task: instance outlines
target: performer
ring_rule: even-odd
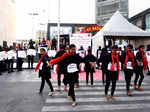
[[[65,78],[66,80],[65,76],[66,78],[66,74],[64,72],[64,61],[62,61],[58,63],[57,66],[56,71],[57,69],[57,76],[58,86],[57,91],[60,91],[61,85],[61,74],[64,74],[64,77],[63,82],[65,86],[64,85],[64,90],[67,90],[67,84]],[[55,57],[56,58],[62,56],[66,51],[65,50],[65,46],[61,46],[60,49],[60,51],[58,51]]]
[[[101,64],[102,76],[102,80],[103,86],[105,84],[107,71],[108,71],[107,68],[107,62],[106,64],[107,60],[107,57],[108,53],[106,48],[103,48],[101,54],[100,58],[98,58],[97,63],[98,67],[100,67],[100,62]]]
[[[123,61],[122,61],[124,73],[125,75],[126,87],[126,91],[128,96],[132,96],[130,91],[130,87],[131,79],[133,75],[135,63],[135,57],[133,51],[132,53],[133,47],[131,44],[129,44],[126,49],[124,53],[123,52],[122,57]]]
[[[77,54],[76,53],[76,46],[73,44],[72,44],[68,47],[70,48],[69,52],[63,54],[62,56],[52,60],[49,62],[49,66],[53,66],[52,65],[60,62],[62,61],[66,62],[64,63],[64,67],[66,76],[67,83],[69,84],[69,89],[67,98],[69,99],[72,98],[72,105],[73,107],[76,106],[76,101],[74,89],[74,85],[77,79],[76,80],[77,76],[77,75],[79,71],[79,65],[82,61],[82,58]]]
[[[91,86],[93,86],[93,73],[95,72],[96,68],[96,58],[93,54],[92,56],[91,49],[88,50],[88,55],[85,56],[84,61],[85,65],[86,77],[86,85],[88,85],[89,76],[89,72],[91,77],[91,79],[90,77],[91,81]]]
[[[40,90],[36,92],[39,94],[42,93],[43,89],[44,89],[45,81],[46,81],[49,86],[51,91],[48,95],[51,96],[54,94],[54,90],[50,80],[49,80],[51,77],[50,67],[48,67],[48,60],[49,62],[48,56],[44,48],[41,48],[40,51],[40,55],[41,53],[40,58],[40,59],[35,69],[36,72],[39,68],[40,67],[39,73],[39,77],[41,77],[41,83]]]
[[[34,59],[35,56],[33,55],[29,55],[27,56],[28,58],[28,68],[31,69],[29,68],[33,69],[33,65]],[[34,46],[30,46],[29,49],[34,49],[35,50]]]
[[[117,52],[118,47],[116,45],[112,47],[111,52],[108,56],[107,59],[106,63],[108,64],[107,70],[108,70],[107,74],[106,75],[106,80],[105,91],[105,95],[106,99],[112,98],[113,100],[114,98],[114,94],[116,87],[116,82],[119,78],[120,65],[119,63],[120,57],[118,53]],[[112,82],[111,95],[112,96],[108,95],[109,85],[110,87],[110,82]]]
[[[144,47],[144,45],[140,45],[139,48],[138,52],[136,54],[136,60],[135,71],[136,77],[135,75],[134,85],[134,89],[137,90],[142,91],[143,89],[142,87],[141,89],[142,82],[144,78],[143,70],[146,70],[148,65],[148,62],[145,56]],[[138,87],[137,85],[138,82]],[[140,79],[139,77],[140,75]]]

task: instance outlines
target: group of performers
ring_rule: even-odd
[[[135,56],[133,50],[133,45],[128,45],[124,51],[119,51],[117,46],[116,45],[111,48],[111,52],[109,54],[106,48],[102,48],[101,56],[97,59],[92,53],[91,49],[88,49],[88,52],[84,58],[80,56],[80,55],[76,53],[76,46],[72,43],[69,47],[69,52],[66,52],[64,48],[62,47],[58,53],[57,51],[56,57],[53,59],[49,59],[45,50],[45,49],[41,48],[40,51],[40,59],[35,69],[37,71],[39,68],[39,77],[41,77],[41,86],[38,92],[36,93],[42,93],[44,87],[45,81],[46,81],[49,86],[51,91],[49,94],[51,97],[54,93],[54,90],[52,84],[49,79],[51,78],[51,74],[50,69],[54,64],[57,64],[57,69],[58,76],[57,74],[58,86],[57,91],[61,91],[61,74],[65,75],[64,76],[63,83],[64,81],[64,90],[67,90],[67,83],[69,86],[68,94],[67,98],[72,100],[72,107],[76,106],[76,99],[75,94],[74,87],[79,87],[79,74],[81,66],[81,63],[85,63],[86,79],[86,84],[84,85],[88,86],[89,79],[89,75],[90,73],[91,85],[92,87],[94,82],[93,77],[93,73],[95,72],[96,68],[96,62],[98,66],[99,66],[101,62],[102,75],[103,83],[105,86],[105,95],[106,99],[110,99],[110,98],[114,99],[114,95],[116,87],[116,83],[118,79],[119,81],[119,76],[120,70],[123,70],[124,72],[126,84],[126,92],[128,96],[132,96],[130,89],[131,83],[131,79],[134,73],[135,73],[134,87],[135,90],[143,91],[142,84],[144,77],[143,70],[146,70],[148,65],[147,59],[146,59],[144,51],[144,47],[143,45],[139,46],[139,48]],[[110,85],[110,83],[112,83],[111,93],[109,96],[108,92]]]

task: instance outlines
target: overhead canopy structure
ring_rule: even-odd
[[[140,38],[145,38],[150,39],[150,32],[147,32],[130,23],[127,19],[122,16],[119,11],[116,11],[112,17],[110,19],[98,33],[92,37],[93,43],[93,50],[95,50],[100,46],[105,46],[105,39],[110,38],[114,39],[116,38],[123,39],[125,38],[129,40],[135,40],[135,38],[142,39]]]

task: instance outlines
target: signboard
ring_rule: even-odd
[[[8,55],[8,59],[16,59],[16,52],[13,50],[11,50],[7,52]]]
[[[96,31],[100,31],[102,28],[102,26],[96,25],[95,26],[91,26],[85,27],[84,30],[83,28],[81,33],[87,33]]]
[[[48,50],[48,56],[51,57],[55,57],[56,53],[56,50]]]
[[[18,51],[18,57],[21,58],[26,58],[26,56],[27,56],[25,51]]]
[[[0,61],[6,60],[7,58],[7,53],[5,51],[1,51],[3,52],[0,52]]]
[[[81,34],[71,34],[70,37],[70,44],[75,44],[77,49],[78,50],[82,45],[85,50],[87,50],[90,45],[91,47],[91,34],[89,33],[83,33]]]
[[[27,55],[34,56],[36,56],[36,50],[34,49],[28,49],[27,51]]]

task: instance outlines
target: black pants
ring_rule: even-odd
[[[91,85],[93,85],[93,71],[86,71],[86,83],[88,83],[89,79],[89,75],[90,73]]]
[[[51,81],[50,82],[49,78],[43,76],[42,75],[41,80],[40,92],[42,92],[44,88],[45,82],[46,81],[52,92],[54,91]]]
[[[107,72],[107,70],[102,69],[102,81],[104,85],[106,79],[105,79]]]
[[[8,60],[8,72],[12,72],[13,70],[13,66],[14,62],[13,59],[9,59],[11,60]]]
[[[113,96],[116,88],[116,83],[118,76],[118,72],[116,71],[108,71],[106,75],[106,80],[105,91],[105,95],[108,95],[109,85],[110,87],[110,82],[112,82],[111,95],[112,96]]]
[[[129,91],[130,90],[131,78],[133,75],[133,70],[127,69],[125,70],[124,71],[126,84],[126,90]]]
[[[135,73],[137,75],[135,76],[134,84],[135,86],[137,85],[137,82],[138,82],[138,87],[140,87],[144,78],[144,74],[143,74],[143,67],[137,67]],[[140,78],[139,78],[140,77]],[[139,81],[139,82],[138,81]]]
[[[18,58],[17,61],[17,69],[18,71],[22,70],[23,59],[22,58]]]
[[[61,76],[62,74],[58,72],[57,77],[57,79],[58,83],[57,81],[59,87],[60,85],[61,87]],[[67,79],[65,78],[66,76],[65,74],[64,77],[63,81],[64,85],[67,85],[67,82],[65,80]]]
[[[33,68],[34,56],[32,56],[28,55],[28,68],[31,68],[29,67]]]
[[[74,73],[72,74],[67,74],[67,75],[66,79],[68,84],[69,84],[69,87],[68,96],[71,96],[72,100],[75,101],[76,101],[74,87],[75,82],[76,84],[76,79],[75,79],[77,74],[79,73]]]
[[[75,83],[79,84],[79,73],[76,73],[75,82]]]

